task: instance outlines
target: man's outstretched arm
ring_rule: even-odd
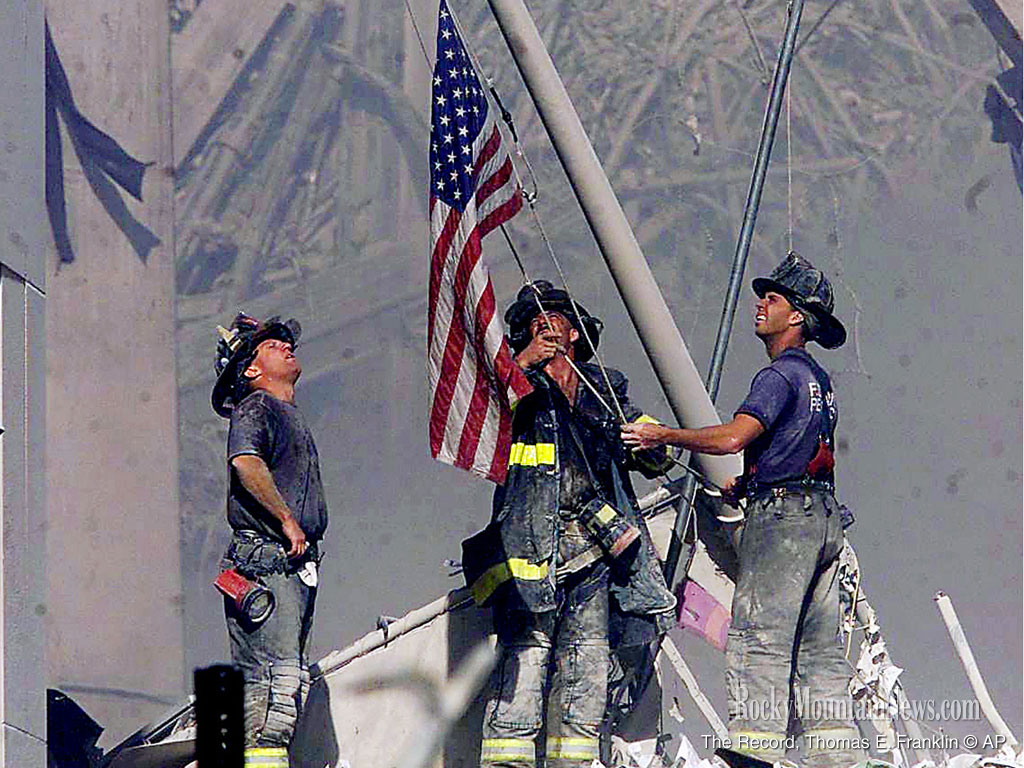
[[[695,429],[674,429],[660,424],[636,423],[623,425],[621,432],[623,442],[628,446],[635,449],[646,449],[661,445],[677,445],[695,452],[714,455],[736,454],[742,451],[760,435],[764,432],[764,426],[755,418],[747,414],[740,413],[730,423]]]
[[[231,459],[231,464],[244,488],[270,513],[281,523],[282,531],[292,545],[287,554],[291,558],[302,554],[306,548],[306,539],[303,531],[296,521],[276,486],[271,473],[263,459],[253,454],[242,454]]]

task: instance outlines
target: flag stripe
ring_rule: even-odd
[[[517,194],[507,201],[481,221],[479,227],[481,231],[481,237],[487,234],[519,211],[522,206],[522,201],[521,194]]]
[[[492,284],[482,254],[482,237],[515,215],[522,208],[522,198],[512,163],[485,92],[465,50],[445,0],[440,0],[436,60],[431,97],[431,168],[430,219],[432,243],[428,287],[427,368],[430,387],[429,437],[432,456],[500,483],[504,480],[511,439],[511,406],[532,388],[514,361],[497,310]]]
[[[491,387],[484,367],[477,365],[475,385],[459,446],[457,466],[468,468],[473,465],[490,403],[492,399],[490,392]],[[476,307],[475,328],[490,328],[495,312],[493,290],[489,280],[485,286]],[[474,341],[475,351],[478,359],[486,360],[489,356],[484,344],[484,338],[477,336]]]

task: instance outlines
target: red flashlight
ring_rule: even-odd
[[[263,585],[245,578],[234,569],[228,569],[221,572],[215,581],[214,586],[226,596],[233,600],[238,609],[254,626],[263,623],[271,615],[276,603],[273,592]]]

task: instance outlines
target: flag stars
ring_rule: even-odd
[[[472,199],[477,170],[474,160],[474,142],[478,139],[484,119],[488,114],[485,86],[474,70],[472,60],[465,48],[458,27],[453,24],[454,17],[442,0],[437,35],[437,60],[432,77],[432,119],[430,165],[434,195],[449,205],[461,208]]]

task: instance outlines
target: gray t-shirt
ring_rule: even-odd
[[[278,521],[243,486],[230,463],[234,457],[242,455],[257,455],[266,463],[277,487],[292,514],[310,541],[321,539],[329,521],[314,440],[298,408],[263,391],[255,391],[249,395],[232,411],[228,439],[229,485],[227,510],[228,522],[234,530],[252,530],[283,543],[288,543]]]

